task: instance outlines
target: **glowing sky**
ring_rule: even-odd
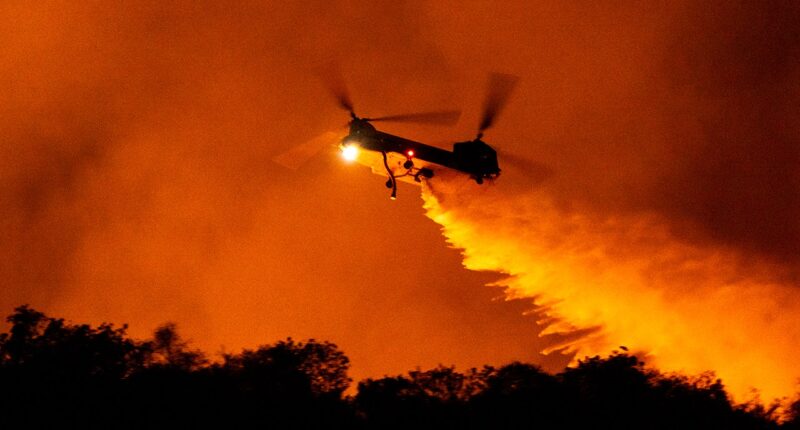
[[[0,304],[6,313],[22,302],[74,320],[129,322],[133,333],[142,336],[164,321],[174,320],[189,338],[208,351],[233,350],[289,336],[322,338],[338,343],[353,360],[355,377],[445,363],[468,365],[536,358],[548,339],[540,339],[532,317],[521,316],[530,301],[491,301],[502,291],[481,286],[498,276],[465,271],[458,250],[448,249],[437,225],[424,216],[418,188],[402,185],[399,201],[389,202],[380,178],[325,151],[295,172],[271,162],[273,156],[339,126],[347,120],[310,71],[331,59],[340,62],[359,112],[375,115],[456,107],[465,111],[457,127],[386,126],[385,130],[442,146],[474,136],[487,72],[498,71],[520,75],[520,85],[486,141],[547,167],[552,173],[545,181],[508,166],[494,189],[502,197],[542,193],[549,205],[590,220],[622,220],[632,226],[644,219],[658,218],[658,234],[640,236],[736,256],[737,267],[753,267],[783,288],[796,288],[800,263],[800,186],[797,106],[800,95],[800,9],[795,2],[590,4],[518,2],[254,2],[250,3],[150,2],[107,3],[7,1],[0,4],[0,25],[6,35],[0,45],[0,136]],[[567,234],[559,227],[542,234]]]

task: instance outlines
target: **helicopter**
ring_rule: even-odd
[[[391,189],[390,199],[397,198],[397,181],[418,183],[433,177],[439,169],[444,168],[465,174],[479,185],[497,178],[500,174],[496,150],[482,140],[485,131],[493,125],[497,116],[506,103],[518,79],[515,75],[492,73],[489,77],[489,84],[477,135],[474,139],[455,143],[451,151],[377,130],[372,122],[407,122],[451,125],[458,121],[461,112],[455,110],[396,115],[370,118],[357,115],[341,75],[331,73],[323,80],[341,108],[349,112],[348,134],[338,144],[343,159],[369,166],[374,173],[387,176],[386,187]],[[287,155],[275,157],[279,163],[287,165]]]

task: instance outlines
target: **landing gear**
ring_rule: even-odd
[[[387,154],[385,151],[381,152],[383,159],[384,167],[388,176],[385,186],[393,191],[392,192],[390,197],[394,200],[396,198],[397,190],[397,179],[405,177],[413,177],[414,181],[418,182],[422,182],[422,178],[429,179],[434,176],[434,171],[427,167],[415,168],[413,160],[410,158],[414,155],[409,150],[409,158],[403,162],[402,166],[405,170],[396,173],[390,166]]]
[[[396,200],[397,188],[396,179],[393,172],[389,166],[386,152],[382,152],[384,166],[386,169],[388,176],[389,174],[389,179],[386,183],[387,188],[391,188],[392,192],[389,199]]]
[[[474,178],[476,179],[475,180],[478,185],[484,184],[482,183],[484,182],[483,177],[479,176],[478,176]]]

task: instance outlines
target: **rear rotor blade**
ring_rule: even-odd
[[[297,169],[307,162],[327,146],[333,146],[337,144],[344,134],[329,131],[315,137],[307,142],[293,147],[286,151],[272,158],[273,161],[285,167],[293,170]]]
[[[418,113],[383,116],[382,117],[370,118],[369,121],[384,121],[401,122],[422,123],[442,125],[452,125],[458,122],[462,111],[454,110],[449,110],[447,111],[437,111]]]
[[[479,134],[492,126],[497,116],[505,105],[519,78],[516,76],[508,74],[492,73],[489,77],[487,96],[484,105],[482,119],[479,128]]]
[[[352,113],[353,113],[353,104],[339,66],[337,62],[331,62],[322,67],[319,67],[316,71],[316,73],[330,93],[333,95],[340,107]]]
[[[517,154],[495,148],[498,154],[498,159],[503,167],[507,166],[512,168],[528,178],[532,183],[537,184],[542,183],[554,175],[554,171],[546,165],[529,159]]]

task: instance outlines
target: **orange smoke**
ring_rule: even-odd
[[[321,154],[294,173],[272,163],[272,157],[347,122],[348,114],[338,109],[310,71],[333,58],[339,59],[359,114],[371,116],[462,107],[465,115],[455,129],[436,129],[407,124],[380,126],[384,131],[444,147],[475,136],[486,73],[496,71],[520,75],[520,84],[487,140],[491,145],[546,164],[557,175],[549,191],[511,199],[504,187],[529,188],[527,181],[514,181],[501,152],[502,179],[470,206],[444,184],[436,190],[453,243],[468,249],[470,267],[492,267],[518,276],[509,281],[519,295],[546,292],[538,301],[561,299],[546,310],[577,326],[603,325],[609,343],[648,346],[658,360],[694,356],[697,369],[716,369],[731,385],[735,382],[718,361],[701,363],[702,353],[766,373],[787,359],[794,296],[766,263],[735,260],[755,254],[800,273],[799,99],[800,9],[797,2],[692,2],[596,4],[592,2],[422,2],[336,1],[229,3],[133,1],[122,7],[105,2],[19,1],[0,1],[0,25],[7,30],[0,51],[0,183],[0,309],[3,315],[22,303],[76,321],[130,323],[133,335],[144,336],[164,321],[175,321],[186,337],[208,352],[231,351],[290,336],[334,341],[352,358],[355,379],[450,363],[465,367],[532,359],[553,337],[540,338],[531,318],[520,316],[526,302],[491,302],[494,291],[478,287],[494,276],[463,271],[457,253],[442,246],[437,226],[425,218],[409,188],[401,188],[399,201],[389,202],[380,178]],[[699,353],[680,333],[703,330],[721,335],[729,344],[710,339]],[[572,347],[605,352],[600,334]],[[777,384],[792,384],[791,376],[777,375]],[[470,233],[494,238],[491,242],[469,238]],[[768,389],[761,374],[752,384]],[[724,318],[692,319],[713,312]],[[754,367],[759,355],[771,359]]]
[[[444,234],[452,245],[463,250],[464,264],[470,270],[502,272],[510,276],[500,283],[508,286],[510,296],[533,297],[541,309],[542,321],[550,326],[543,333],[569,333],[579,329],[597,329],[577,339],[555,347],[577,352],[579,356],[607,353],[621,345],[643,352],[649,362],[664,370],[695,374],[711,370],[721,378],[737,401],[752,400],[756,394],[766,401],[795,394],[799,373],[794,360],[800,353],[800,292],[780,280],[778,269],[763,261],[746,260],[732,249],[707,247],[686,243],[673,236],[658,215],[600,216],[587,210],[558,207],[545,191],[533,191],[513,197],[503,196],[501,187],[481,188],[450,178],[436,182],[423,193],[428,216],[443,226]]]
[[[124,6],[90,2],[0,2],[0,27],[7,29],[0,51],[0,190],[0,318],[22,303],[71,321],[129,323],[132,335],[143,338],[164,321],[175,321],[186,339],[210,354],[253,347],[287,337],[324,339],[337,343],[352,359],[354,379],[450,363],[466,366],[535,358],[535,323],[518,312],[523,305],[490,301],[495,292],[478,288],[487,278],[462,270],[458,254],[442,247],[437,227],[423,216],[417,198],[388,202],[381,180],[324,152],[295,172],[271,162],[273,156],[345,123],[350,116],[336,107],[311,71],[331,58],[342,59],[360,113],[373,115],[430,110],[458,105],[447,97],[456,89],[437,48],[420,35],[422,5],[329,1],[244,3],[233,5],[137,0]]]

